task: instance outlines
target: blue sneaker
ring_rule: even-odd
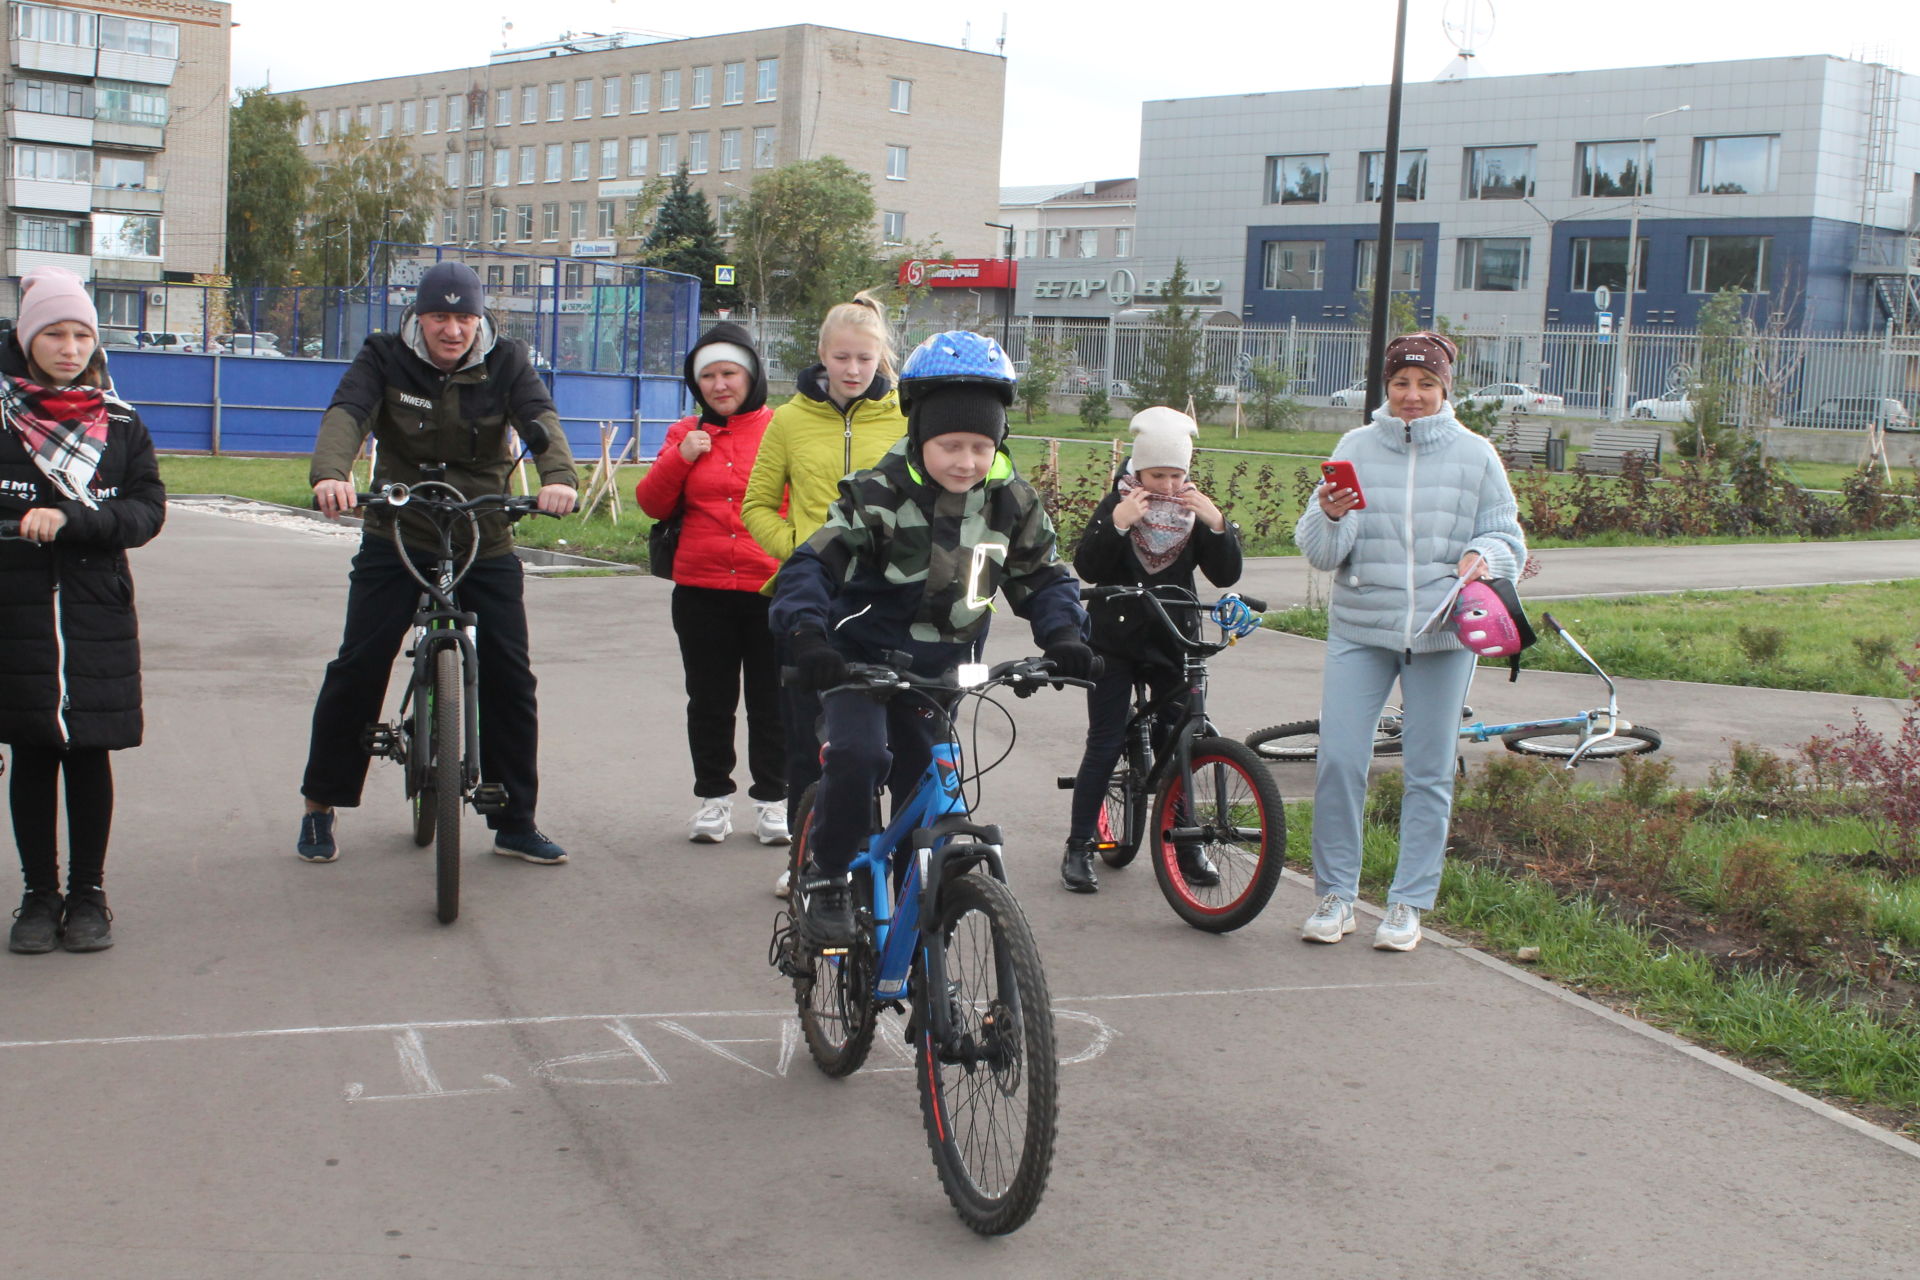
[[[537,865],[560,865],[568,862],[568,855],[563,848],[536,830],[517,832],[498,830],[495,834],[494,853],[502,856],[515,857]]]
[[[316,863],[329,863],[336,860],[338,852],[334,834],[335,814],[329,810],[303,814],[296,851],[301,860]]]

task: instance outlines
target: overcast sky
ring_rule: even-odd
[[[483,63],[491,49],[540,43],[562,34],[634,28],[687,36],[811,22],[992,53],[1006,22],[1007,92],[1002,182],[1010,185],[1131,176],[1137,171],[1140,104],[1144,100],[1381,83],[1390,78],[1394,0],[1203,3],[1188,9],[1167,2],[1034,0],[875,7],[805,5],[746,0],[696,8],[615,0],[234,0],[233,73],[235,86],[291,89]],[[1892,0],[1745,0],[1616,0],[1576,5],[1556,0],[1476,0],[1496,12],[1476,63],[1482,74],[1512,74],[1804,54],[1862,55],[1899,66],[1910,10]],[[1435,78],[1455,55],[1442,18],[1468,0],[1410,0],[1406,78]]]

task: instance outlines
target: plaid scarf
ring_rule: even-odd
[[[1192,535],[1196,516],[1175,497],[1149,492],[1149,503],[1146,516],[1126,531],[1137,558],[1149,574],[1161,572],[1176,560]],[[1124,498],[1142,487],[1131,474],[1120,477],[1118,488]]]
[[[62,495],[93,510],[99,506],[88,490],[108,441],[108,421],[103,391],[77,384],[62,388],[46,388],[17,377],[0,374],[0,419],[16,434],[35,463]]]

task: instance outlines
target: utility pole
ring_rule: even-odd
[[[1396,29],[1383,162],[1381,206],[1368,352],[1367,377],[1363,421],[1368,421],[1384,396],[1383,373],[1394,244],[1404,55],[1407,21],[1407,0],[1398,0]]]
[[[1631,330],[1634,298],[1638,283],[1638,232],[1641,199],[1645,186],[1645,177],[1649,156],[1647,134],[1654,119],[1690,110],[1690,103],[1645,116],[1638,146],[1639,162],[1636,167],[1634,191],[1627,250],[1627,259],[1622,322],[1618,337],[1612,420],[1626,421],[1628,414]]]
[[[986,221],[987,226],[1005,230],[1005,245],[1004,256],[1007,266],[1007,282],[1003,292],[1002,311],[1003,326],[1002,349],[1010,351],[1010,331],[1014,300],[1015,282],[1013,262],[1015,239],[1015,228],[1011,225]]]

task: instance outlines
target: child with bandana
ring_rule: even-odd
[[[1150,407],[1133,416],[1129,428],[1135,438],[1130,461],[1088,523],[1074,556],[1075,572],[1089,585],[1139,585],[1169,589],[1170,597],[1192,599],[1197,566],[1215,587],[1229,588],[1243,572],[1239,530],[1188,478],[1197,424],[1189,416],[1166,407]],[[1156,699],[1174,693],[1182,676],[1183,655],[1154,614],[1137,599],[1105,599],[1091,603],[1092,643],[1106,667],[1089,693],[1086,747],[1075,781],[1068,838],[1061,869],[1063,885],[1072,892],[1095,893],[1099,884],[1092,865],[1096,847],[1096,824],[1109,779],[1122,751],[1133,683],[1144,680]],[[1218,884],[1218,875],[1200,848],[1178,848],[1181,871],[1195,885]],[[1160,714],[1155,746],[1160,750],[1185,713],[1185,696],[1170,701]],[[1193,637],[1199,634],[1199,617],[1191,610],[1175,610],[1173,616]]]
[[[12,746],[11,817],[27,890],[8,937],[13,952],[99,951],[113,944],[102,876],[114,800],[108,751],[140,745],[143,733],[139,648],[127,551],[154,538],[165,519],[165,496],[152,444],[138,413],[117,397],[99,349],[97,312],[81,281],[64,269],[44,266],[22,278],[19,316],[10,333],[0,328],[0,521],[18,524],[17,536],[0,542],[0,741]],[[58,787],[64,773],[70,865],[66,894],[60,894],[56,834]]]

